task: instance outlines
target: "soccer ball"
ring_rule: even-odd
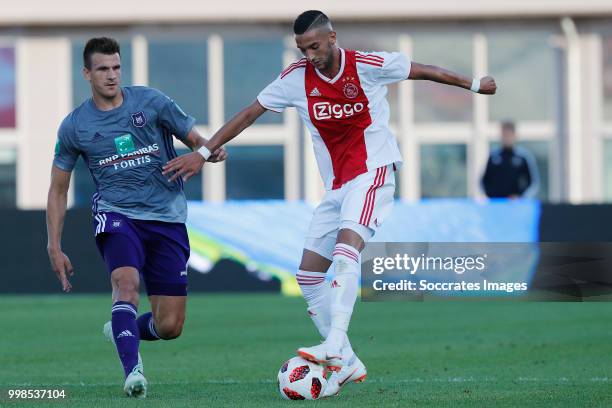
[[[310,362],[300,357],[293,357],[285,362],[281,367],[278,373],[278,380],[279,392],[284,399],[293,400],[315,400],[319,398],[327,384],[326,376],[327,372],[326,368],[320,365]]]

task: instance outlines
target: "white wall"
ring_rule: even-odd
[[[70,65],[70,43],[68,39],[55,37],[50,38],[36,37],[28,37],[17,40],[17,121],[19,133],[17,156],[17,206],[23,209],[44,208],[46,204],[50,172],[57,129],[62,119],[70,109],[70,86],[71,72],[65,68]]]
[[[86,2],[79,0],[29,0],[7,1],[1,7],[0,26],[75,24],[173,23],[180,22],[231,22],[292,21],[298,14],[306,9],[321,9],[335,20],[415,19],[450,18],[545,17],[570,15],[577,16],[595,16],[612,15],[612,2],[608,0],[518,0],[432,0],[428,1],[406,0],[334,0],[311,0],[307,4],[282,0],[251,1],[237,0],[226,2],[206,0],[177,0],[170,2],[166,0],[131,1],[109,0],[99,3]]]

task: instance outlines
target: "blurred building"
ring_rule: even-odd
[[[472,76],[494,75],[500,92],[491,98],[431,83],[408,81],[390,87],[391,120],[406,162],[398,176],[398,197],[409,200],[439,197],[480,197],[479,181],[490,147],[498,142],[500,120],[515,120],[521,144],[535,153],[542,180],[540,199],[578,203],[612,201],[612,1],[581,0],[498,1],[468,0],[461,2],[438,0],[423,2],[382,0],[375,2],[357,1],[311,1],[305,7],[322,9],[334,20],[340,46],[365,50],[401,50],[419,62],[440,65]],[[147,85],[161,89],[197,118],[200,131],[208,136],[253,99],[288,64],[299,57],[292,37],[291,22],[304,9],[293,2],[236,0],[225,3],[209,1],[108,1],[94,4],[72,0],[41,1],[25,0],[4,4],[0,13],[0,207],[44,208],[56,131],[61,119],[89,95],[89,85],[82,79],[82,46],[89,37],[103,35],[115,36],[122,44],[123,84]],[[232,158],[224,165],[206,165],[202,175],[186,184],[188,199],[305,199],[317,202],[322,190],[309,138],[293,110],[280,115],[268,113],[227,148]],[[87,206],[93,187],[87,167],[80,161],[73,175],[72,205]]]

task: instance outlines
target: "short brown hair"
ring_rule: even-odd
[[[95,38],[88,40],[85,46],[83,53],[83,61],[84,65],[87,69],[91,69],[91,55],[95,53],[101,53],[107,55],[112,55],[116,53],[120,55],[120,48],[119,44],[115,39],[107,37],[99,37]]]

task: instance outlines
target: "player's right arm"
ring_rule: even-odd
[[[194,152],[182,155],[169,161],[163,168],[162,174],[167,175],[172,174],[168,181],[173,181],[180,176],[185,180],[198,173],[212,152],[216,152],[223,146],[234,138],[252,124],[264,113],[269,110],[279,113],[287,107],[292,105],[291,101],[286,97],[282,81],[282,76],[279,76],[276,80],[271,83],[261,92],[253,103],[234,116],[217,131],[206,144],[198,152]],[[203,157],[207,154],[207,158]]]
[[[212,153],[231,140],[252,124],[259,117],[268,110],[278,113],[282,113],[286,107],[294,106],[286,94],[284,81],[289,81],[290,77],[283,79],[282,73],[278,78],[263,89],[252,104],[247,107],[237,114],[229,121],[218,130],[206,144],[206,146]]]
[[[258,100],[255,100],[252,104],[247,107],[237,114],[219,129],[206,144],[206,147],[212,152],[223,146],[255,122],[267,109],[262,106]]]
[[[73,275],[73,268],[69,259],[63,252],[61,248],[61,238],[67,205],[67,196],[70,183],[71,172],[63,170],[53,164],[51,174],[51,182],[48,194],[46,217],[47,226],[48,242],[47,250],[52,268],[62,285],[62,289],[66,292],[71,291],[71,285],[67,277]]]
[[[66,292],[72,290],[68,277],[73,275],[73,268],[69,259],[63,252],[61,248],[61,239],[67,204],[67,197],[72,170],[81,153],[70,114],[62,123],[59,128],[51,174],[51,181],[48,194],[47,209],[46,215],[48,239],[47,249],[51,265],[62,285],[62,289]]]
[[[266,110],[258,101],[256,101],[237,114],[219,129],[207,143],[205,147],[211,152],[216,152],[223,146],[252,124],[257,118],[263,114]],[[182,177],[186,181],[191,177],[199,172],[204,164],[207,160],[197,151],[179,156],[169,161],[163,168],[162,175],[168,175],[172,174],[169,179],[170,183],[177,178]]]

